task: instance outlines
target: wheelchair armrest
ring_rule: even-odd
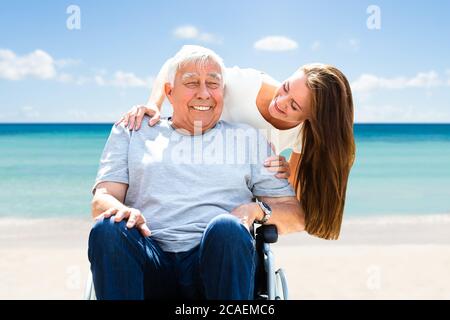
[[[261,239],[265,243],[276,243],[278,239],[278,235],[276,226],[274,225],[262,225],[256,229],[256,240]]]

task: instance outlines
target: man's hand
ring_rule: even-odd
[[[251,202],[253,203],[244,204],[240,206],[235,208],[231,213],[233,215],[239,218],[240,219],[242,224],[249,230],[255,220],[259,220],[262,219],[263,214],[261,209],[257,203]]]
[[[128,220],[126,226],[127,228],[131,228],[136,227],[144,237],[148,237],[152,234],[150,230],[146,224],[146,220],[139,210],[132,208],[126,208],[121,210],[114,208],[110,208],[100,215],[94,219],[98,220],[101,218],[109,218],[113,216],[116,223],[124,220]]]

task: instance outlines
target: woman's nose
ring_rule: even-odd
[[[277,100],[277,104],[278,108],[282,110],[283,111],[285,111],[287,103],[288,103],[289,98],[286,96],[279,96]]]

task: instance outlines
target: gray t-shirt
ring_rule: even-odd
[[[162,119],[155,127],[143,125],[139,131],[130,131],[123,126],[113,126],[102,155],[94,189],[98,183],[107,181],[128,184],[125,205],[140,210],[146,218],[153,237],[164,251],[173,252],[187,251],[199,244],[203,233],[209,221],[219,214],[228,213],[240,205],[251,202],[254,196],[266,196],[273,197],[296,196],[286,179],[279,179],[265,169],[263,165],[264,160],[273,153],[266,139],[255,129],[247,125],[219,121],[215,127],[200,135],[189,135],[181,133],[172,127],[168,119]],[[150,118],[144,117],[143,124],[147,123]]]

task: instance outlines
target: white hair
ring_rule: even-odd
[[[207,62],[213,61],[218,64],[221,70],[222,78],[222,87],[225,83],[225,66],[222,58],[213,51],[207,48],[195,45],[184,45],[176,54],[176,55],[167,61],[167,67],[166,82],[170,82],[173,87],[176,74],[182,65],[193,62],[203,65]]]

